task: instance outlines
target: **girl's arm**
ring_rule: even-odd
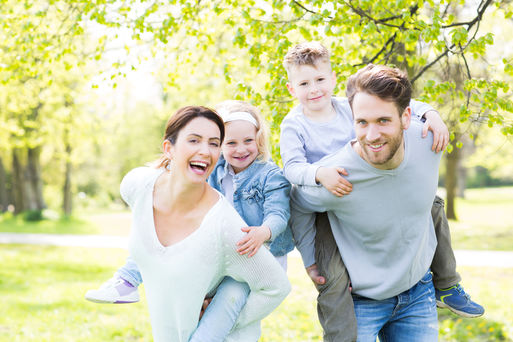
[[[269,161],[270,168],[267,173],[263,187],[263,221],[261,226],[247,227],[241,229],[248,234],[237,243],[238,247],[237,251],[242,254],[250,253],[247,255],[251,257],[255,254],[265,241],[273,240],[285,231],[290,215],[289,197],[290,189],[290,184],[283,175],[281,169],[273,163]]]

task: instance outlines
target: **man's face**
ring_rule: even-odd
[[[359,155],[372,166],[379,169],[393,169],[399,166],[404,157],[404,149],[403,130],[408,128],[410,123],[411,114],[410,107],[406,108],[401,117],[400,116],[397,108],[393,102],[384,101],[376,96],[361,92],[355,95],[352,106],[356,136],[359,144]]]
[[[331,98],[336,82],[335,74],[331,69],[329,62],[318,61],[314,66],[310,65],[305,65],[293,66],[289,72],[289,81],[287,87],[290,93],[302,104],[307,115],[325,111],[327,108],[331,108]]]

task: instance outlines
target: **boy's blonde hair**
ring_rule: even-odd
[[[238,112],[246,112],[252,116],[256,120],[257,124],[256,141],[258,152],[257,160],[263,161],[267,161],[270,157],[269,147],[268,140],[268,129],[266,121],[262,117],[260,111],[254,106],[246,102],[237,100],[228,100],[220,103],[216,105],[216,111],[223,117],[228,114]]]
[[[287,53],[284,58],[283,65],[286,70],[289,77],[292,67],[297,66],[305,65],[314,66],[320,61],[330,63],[330,53],[327,48],[320,43],[315,41],[306,42],[296,45],[290,49]]]

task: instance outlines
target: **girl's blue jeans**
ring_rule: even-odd
[[[220,341],[224,341],[234,325],[242,309],[245,304],[250,291],[248,284],[235,281],[230,277],[225,277],[218,287],[212,301],[205,311],[199,323],[197,328],[189,340],[189,342],[203,342],[207,341],[211,342]],[[142,283],[141,275],[134,261],[128,258],[126,264],[116,272],[118,275],[136,287]]]

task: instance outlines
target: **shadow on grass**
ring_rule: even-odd
[[[439,332],[440,341],[453,342],[480,342],[485,341],[489,342],[498,341],[513,341],[513,340],[507,337],[506,327],[504,323],[486,319],[486,315],[478,318],[463,318],[445,309],[443,310],[438,310]]]

